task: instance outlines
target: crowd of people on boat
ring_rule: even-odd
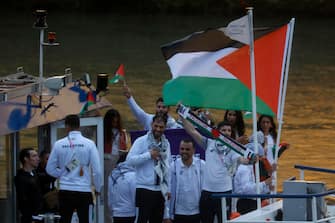
[[[221,122],[215,123],[209,113],[201,108],[191,108],[192,112],[210,126],[214,127],[223,135],[233,139],[256,153],[255,159],[244,158],[221,142],[204,134],[189,121],[181,116],[176,120],[169,113],[169,107],[165,106],[162,97],[156,100],[156,114],[146,113],[136,102],[129,88],[125,84],[124,93],[130,109],[147,134],[137,138],[130,146],[128,133],[124,129],[120,112],[114,108],[107,111],[104,116],[104,169],[102,173],[98,151],[94,142],[83,136],[79,130],[80,120],[78,115],[68,115],[65,119],[66,137],[55,142],[50,154],[44,151],[39,158],[37,152],[32,147],[20,150],[20,159],[22,166],[15,178],[18,202],[22,223],[33,222],[33,216],[43,212],[58,212],[62,223],[71,223],[75,211],[80,223],[90,222],[94,196],[99,196],[102,190],[108,195],[105,204],[105,212],[109,213],[110,218],[104,222],[125,223],[171,223],[213,223],[215,218],[222,223],[222,212],[221,201],[214,196],[223,193],[256,194],[258,185],[261,193],[268,193],[274,189],[272,172],[276,170],[275,148],[277,135],[275,122],[271,116],[264,115],[258,116],[257,131],[247,136],[242,111],[227,110]],[[226,216],[233,217],[235,213],[244,214],[257,209],[256,199],[246,198],[233,199],[227,198]],[[164,133],[165,129],[183,128],[189,136],[179,142],[179,154],[174,160],[171,155],[171,145]],[[195,155],[196,144],[205,151],[205,161]],[[257,185],[255,175],[255,164],[259,160],[260,181]],[[56,201],[52,205],[48,199],[53,191],[57,191]],[[254,134],[257,136],[258,148],[254,148]],[[94,188],[94,193],[92,193],[92,183]],[[102,189],[102,180],[105,184]]]

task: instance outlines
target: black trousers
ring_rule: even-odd
[[[113,217],[113,223],[134,223],[136,217],[135,216],[133,217]]]
[[[200,223],[200,214],[195,214],[197,215],[174,215],[174,218],[173,223]]]
[[[79,222],[82,223],[89,223],[89,204],[93,204],[93,200],[91,192],[82,192],[70,191],[61,190],[60,189],[59,194],[60,215],[61,215],[60,223],[71,223],[72,215],[74,210],[76,209],[79,218]]]
[[[201,222],[204,223],[213,223],[214,221],[215,215],[217,215],[218,221],[220,223],[222,223],[222,216],[221,199],[211,197],[213,196],[211,195],[225,193],[229,194],[233,191],[220,192],[216,192],[202,191],[200,201],[200,212]],[[231,198],[226,198],[227,219],[228,218],[229,219],[231,212]]]
[[[257,209],[257,201],[252,199],[246,199],[240,198],[239,200],[238,198],[237,205],[237,211],[241,214],[245,214],[249,212]]]
[[[160,191],[153,191],[141,188],[137,188],[136,191],[136,205],[138,208],[138,216],[137,223],[147,223],[149,220],[149,223],[161,223],[163,219],[164,209],[164,198],[161,193]]]

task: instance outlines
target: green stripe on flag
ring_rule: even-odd
[[[119,81],[119,80],[123,80],[124,78],[124,77],[120,75],[116,75],[111,79],[109,81],[111,84],[116,83],[120,82]]]
[[[228,79],[218,78],[182,76],[168,81],[164,84],[163,93],[164,103],[167,105],[175,105],[179,103],[182,103],[189,106],[193,106],[218,109],[241,110],[250,111],[252,110],[251,95],[251,91],[237,79]],[[274,114],[268,105],[257,97],[257,110],[262,111],[262,114],[274,116]]]

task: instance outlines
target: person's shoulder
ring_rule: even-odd
[[[92,145],[92,143],[95,147],[95,142],[89,138],[86,137],[82,135],[81,141],[82,139],[84,142]]]
[[[193,163],[196,165],[204,165],[205,163],[205,161],[198,157],[193,157]]]
[[[65,142],[68,142],[68,137],[66,136],[64,137],[59,139],[55,141],[55,145],[62,144]]]
[[[22,168],[18,170],[16,176],[15,175],[14,180],[15,184],[25,182],[25,180],[26,178],[31,176],[28,172],[24,171]]]
[[[147,134],[144,135],[139,137],[133,142],[136,143],[140,143],[144,142],[147,138]]]

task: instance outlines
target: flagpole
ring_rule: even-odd
[[[123,80],[123,86],[127,86],[127,84],[125,78],[123,78],[122,82]]]
[[[255,154],[258,154],[258,148],[257,133],[256,135],[257,129],[257,120],[256,99],[256,90],[255,69],[254,48],[254,43],[253,22],[253,8],[248,6],[247,10],[249,25],[249,34],[250,40],[249,44],[250,60],[251,81],[252,89],[252,108],[253,130],[253,136],[254,142]],[[259,166],[259,162],[258,159],[255,165],[256,182],[257,194],[261,193],[260,192],[259,183],[260,179]],[[261,209],[261,202],[260,198],[257,198],[257,209]]]
[[[276,165],[278,161],[278,156],[280,139],[281,135],[283,120],[284,108],[286,95],[287,87],[288,76],[290,61],[291,53],[293,38],[293,34],[295,22],[295,18],[292,18],[289,24],[289,36],[287,54],[285,62],[284,82],[282,95],[281,102],[280,110],[278,118],[278,133],[276,143],[275,157],[275,161]],[[274,175],[275,181],[275,192],[277,192],[277,171],[275,171],[273,175]]]

